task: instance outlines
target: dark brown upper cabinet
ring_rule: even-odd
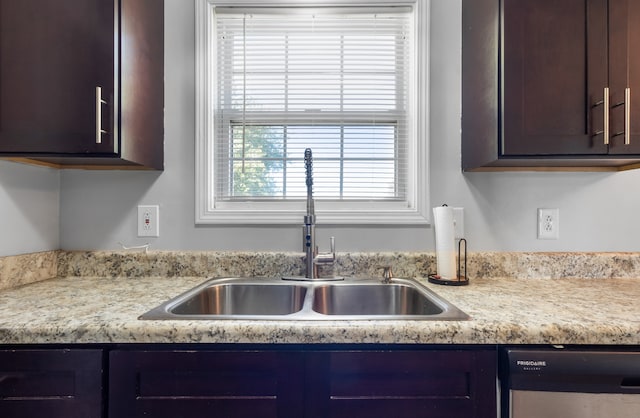
[[[164,53],[164,13],[163,0],[0,0],[0,157],[57,166],[154,169],[163,169]]]
[[[573,169],[612,170],[635,168],[640,164],[640,48],[640,2],[635,0],[463,0],[462,167],[466,171],[522,169]]]

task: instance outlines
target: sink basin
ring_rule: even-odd
[[[445,309],[435,302],[426,294],[409,285],[392,283],[388,284],[352,284],[321,286],[314,290],[313,310],[319,313],[329,315],[439,315]]]
[[[282,284],[278,285],[229,283],[224,283],[206,287],[191,297],[177,304],[169,310],[173,313],[179,315],[287,315],[301,310],[303,305],[307,289],[300,286]]]
[[[308,288],[284,281],[239,279],[230,278],[228,279],[212,279],[196,287],[144,314],[139,319],[228,319],[252,317],[257,318],[279,317],[292,314],[299,311],[303,308]]]
[[[244,319],[267,320],[361,320],[384,319],[441,320],[469,320],[469,316],[415,280],[395,278],[388,284],[376,279],[346,279],[340,282],[323,280],[303,281],[272,279],[223,278],[209,280],[145,313],[139,319]]]

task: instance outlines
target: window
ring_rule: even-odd
[[[426,40],[426,2],[385,2],[385,6],[376,6],[375,2],[343,1],[328,7],[297,6],[290,2],[247,4],[237,1],[198,0],[197,17],[197,96],[196,215],[198,223],[299,223],[305,210],[306,187],[304,170],[304,150],[311,147],[313,154],[314,194],[319,223],[377,224],[425,223],[427,219],[427,181]]]

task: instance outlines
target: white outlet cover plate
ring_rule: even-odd
[[[159,205],[138,205],[137,222],[137,227],[138,237],[159,237]]]
[[[538,208],[538,218],[537,216],[538,224],[538,239],[555,240],[559,239],[559,209],[555,208],[551,209],[547,208]]]

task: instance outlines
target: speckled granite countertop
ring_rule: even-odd
[[[474,279],[467,287],[451,287],[432,285],[421,279],[426,285],[470,315],[470,321],[298,321],[153,321],[137,319],[142,313],[204,281],[206,277],[145,277],[125,278],[70,277],[49,280],[0,291],[0,343],[275,343],[370,343],[547,344],[640,344],[640,280],[629,278],[589,279],[521,279],[506,278]]]

